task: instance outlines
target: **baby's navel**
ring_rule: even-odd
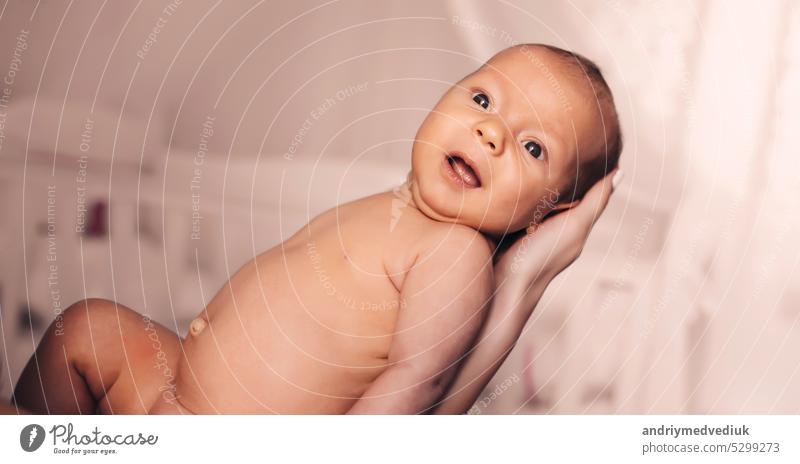
[[[201,317],[198,317],[191,322],[189,331],[192,336],[197,336],[207,327],[207,323],[205,319]]]

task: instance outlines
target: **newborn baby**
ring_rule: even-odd
[[[412,148],[412,168],[405,183],[398,189],[345,204],[320,215],[285,242],[260,255],[240,269],[192,323],[186,340],[128,309],[104,300],[81,301],[65,312],[61,337],[51,327],[19,381],[15,397],[20,405],[43,412],[186,413],[415,413],[427,411],[444,396],[484,321],[494,289],[492,254],[504,237],[535,225],[548,215],[572,207],[594,183],[616,167],[622,139],[612,95],[597,67],[581,56],[545,45],[520,45],[502,51],[477,70],[452,86],[422,123]]]

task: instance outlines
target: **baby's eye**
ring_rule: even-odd
[[[537,159],[541,160],[543,157],[543,152],[542,148],[540,144],[534,141],[527,141],[523,143],[526,151],[527,151]]]
[[[484,109],[488,110],[490,106],[490,101],[487,95],[481,92],[476,92],[478,93],[474,93],[472,98],[474,102],[481,106]]]

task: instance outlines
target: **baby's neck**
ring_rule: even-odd
[[[422,214],[428,217],[418,206],[414,200],[414,197],[412,191],[412,177],[410,172],[405,182],[393,190],[393,193],[396,198],[403,203],[405,207],[411,207],[418,210]],[[487,240],[493,251],[496,249],[499,241],[498,238],[482,232],[483,231],[478,230]],[[433,221],[438,221],[434,218],[429,218]]]
[[[411,180],[410,175],[403,184],[393,190],[393,193],[397,199],[403,202],[406,207],[412,207],[419,210],[418,206],[414,200],[412,191],[411,190]]]

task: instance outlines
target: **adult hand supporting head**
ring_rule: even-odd
[[[622,171],[614,170],[594,185],[577,205],[563,212],[550,217],[537,226],[533,226],[516,237],[506,246],[501,247],[495,257],[494,269],[496,292],[493,298],[490,311],[473,348],[466,356],[456,377],[441,400],[434,408],[434,413],[455,414],[467,412],[496,372],[517,341],[526,323],[549,283],[561,272],[579,257],[593,226],[607,205],[611,194],[622,178]]]
[[[526,302],[525,305],[514,304],[513,306],[527,308],[529,316],[543,292],[552,279],[565,269],[578,258],[584,247],[593,226],[604,210],[615,187],[621,181],[622,171],[614,170],[594,185],[577,205],[561,213],[546,219],[540,224],[529,228],[508,246],[498,251],[494,265],[496,288],[495,301]],[[493,303],[492,311],[499,310],[503,312],[512,311],[514,307],[500,307]]]

